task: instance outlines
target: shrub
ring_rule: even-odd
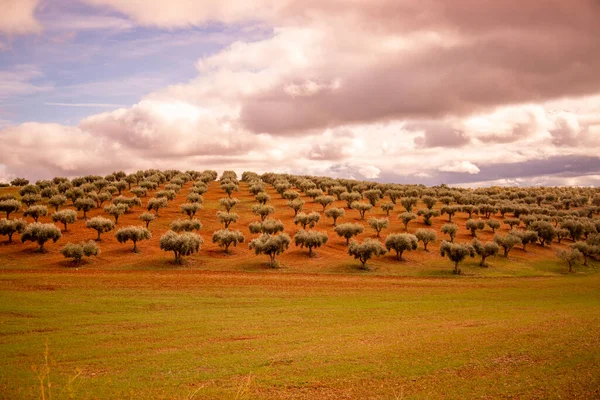
[[[100,241],[101,239],[101,234],[114,230],[115,224],[111,220],[99,216],[89,219],[86,223],[86,227],[97,231],[97,240]]]
[[[9,243],[12,243],[12,236],[16,233],[21,233],[26,228],[27,224],[25,220],[21,219],[16,219],[10,220],[6,219],[2,219],[0,222],[0,235],[4,236],[8,236]]]
[[[233,244],[235,248],[239,243],[244,243],[245,239],[244,235],[239,231],[233,231],[226,229],[221,229],[213,233],[212,240],[213,243],[218,243],[219,247],[224,247],[226,253],[229,253],[229,246]]]
[[[137,242],[150,239],[152,236],[151,232],[146,228],[141,227],[137,226],[130,226],[119,229],[116,233],[115,236],[119,243],[125,243],[129,241],[133,241],[134,246],[132,251],[137,252]]]
[[[294,224],[297,225],[301,225],[302,229],[306,229],[306,227],[312,228],[319,222],[320,218],[320,214],[317,212],[313,212],[309,214],[306,214],[302,212],[297,214],[294,220]]]
[[[361,244],[356,241],[352,241],[348,247],[348,254],[361,262],[361,269],[367,269],[366,264],[368,260],[375,256],[381,256],[385,254],[386,250],[383,246],[378,240],[372,239],[365,239]]]
[[[276,235],[262,234],[259,238],[253,239],[249,244],[249,248],[254,250],[256,255],[264,254],[269,256],[269,266],[274,267],[276,266],[275,261],[276,256],[283,253],[284,251],[288,249],[291,242],[289,235],[284,233]]]
[[[46,206],[40,205],[36,205],[29,207],[23,214],[24,217],[29,216],[33,218],[34,222],[38,222],[39,217],[48,215],[48,210]]]
[[[350,242],[350,239],[355,236],[359,234],[363,233],[364,229],[363,225],[356,223],[357,224],[349,223],[345,223],[339,225],[334,228],[335,233],[339,236],[345,238],[347,246]]]
[[[446,241],[442,241],[440,248],[440,253],[442,257],[448,257],[450,261],[454,262],[454,274],[461,275],[461,270],[458,265],[468,256],[473,257],[475,256],[475,250],[471,245],[467,244],[459,244],[451,243]]]
[[[449,224],[445,224],[441,227],[441,231],[443,234],[447,234],[450,238],[450,243],[453,243],[456,235],[459,229],[457,225],[452,223],[447,223]]]
[[[393,249],[396,253],[397,260],[401,261],[403,260],[402,255],[404,251],[416,250],[418,246],[418,240],[416,236],[411,234],[405,233],[398,234],[392,234],[388,235],[385,239],[385,246],[390,253]]]
[[[51,217],[54,222],[59,222],[63,224],[65,233],[68,230],[66,225],[70,224],[75,223],[77,219],[77,214],[75,210],[70,209],[66,209],[53,213]]]
[[[488,257],[497,255],[499,251],[499,245],[493,242],[487,242],[484,244],[477,239],[473,239],[472,246],[477,254],[481,256],[480,267],[488,267],[488,264],[486,262],[486,258]]]
[[[40,246],[38,251],[43,252],[44,250],[44,244],[48,241],[52,240],[54,243],[59,240],[62,236],[60,230],[53,224],[45,224],[36,222],[26,226],[21,235],[21,240],[23,244],[27,241],[36,242]]]
[[[307,247],[309,251],[309,256],[313,255],[312,249],[320,247],[327,243],[328,237],[325,232],[309,231],[305,231],[303,228],[296,233],[294,237],[294,241],[296,246],[300,246],[300,248]]]
[[[333,218],[333,227],[337,226],[337,219],[341,217],[345,216],[345,210],[342,208],[331,208],[327,210],[326,210],[324,214],[329,218]]]
[[[427,247],[430,242],[434,242],[437,240],[437,236],[435,231],[431,229],[418,229],[415,233],[417,240],[422,241],[424,246],[424,251],[428,251]]]
[[[380,236],[380,234],[383,229],[387,229],[389,226],[389,220],[386,218],[372,218],[368,220],[368,224],[376,231],[378,239]]]
[[[171,230],[166,232],[165,234],[161,236],[159,244],[161,250],[174,252],[175,262],[179,264],[183,263],[182,256],[188,256],[199,251],[203,243],[203,239],[196,233],[186,232],[179,234]]]
[[[78,263],[82,261],[83,256],[89,257],[92,256],[96,256],[101,252],[95,242],[90,241],[88,242],[84,242],[77,244],[71,243],[67,243],[65,246],[61,248],[61,252],[64,257],[73,259],[73,263]]]

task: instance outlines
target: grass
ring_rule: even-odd
[[[39,398],[43,376],[46,398],[253,398],[456,398],[599,398],[600,336],[600,276],[585,276],[443,279],[319,274],[250,273],[188,270],[166,271],[129,271],[76,269],[57,271],[5,271],[0,272],[0,398]]]

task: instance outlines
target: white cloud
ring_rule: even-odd
[[[477,174],[481,171],[476,165],[468,161],[460,161],[458,162],[454,162],[450,164],[442,166],[438,168],[439,171],[448,172],[468,173],[471,174]]]

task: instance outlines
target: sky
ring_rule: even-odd
[[[207,169],[304,174],[403,183],[442,184],[466,186],[600,185],[600,0],[421,0],[53,0],[0,0],[0,182],[23,176],[31,180],[145,169]]]

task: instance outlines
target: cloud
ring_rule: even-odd
[[[42,74],[36,66],[30,65],[18,65],[12,70],[0,70],[0,100],[6,99],[21,95],[51,90],[51,86],[46,84],[37,84],[33,82],[42,76]]]
[[[2,0],[0,16],[0,34],[11,35],[18,35],[34,33],[40,33],[42,30],[42,26],[36,18],[34,14],[40,0]]]
[[[440,171],[449,172],[466,173],[473,174],[477,174],[481,171],[476,165],[468,161],[461,161],[459,162],[454,162],[450,164],[446,165],[439,168]]]
[[[461,147],[468,144],[470,142],[470,138],[463,129],[452,127],[453,123],[449,121],[424,121],[420,122],[410,122],[405,125],[405,129],[415,132],[422,132],[422,136],[417,136],[414,140],[415,145],[426,148],[439,147]]]

